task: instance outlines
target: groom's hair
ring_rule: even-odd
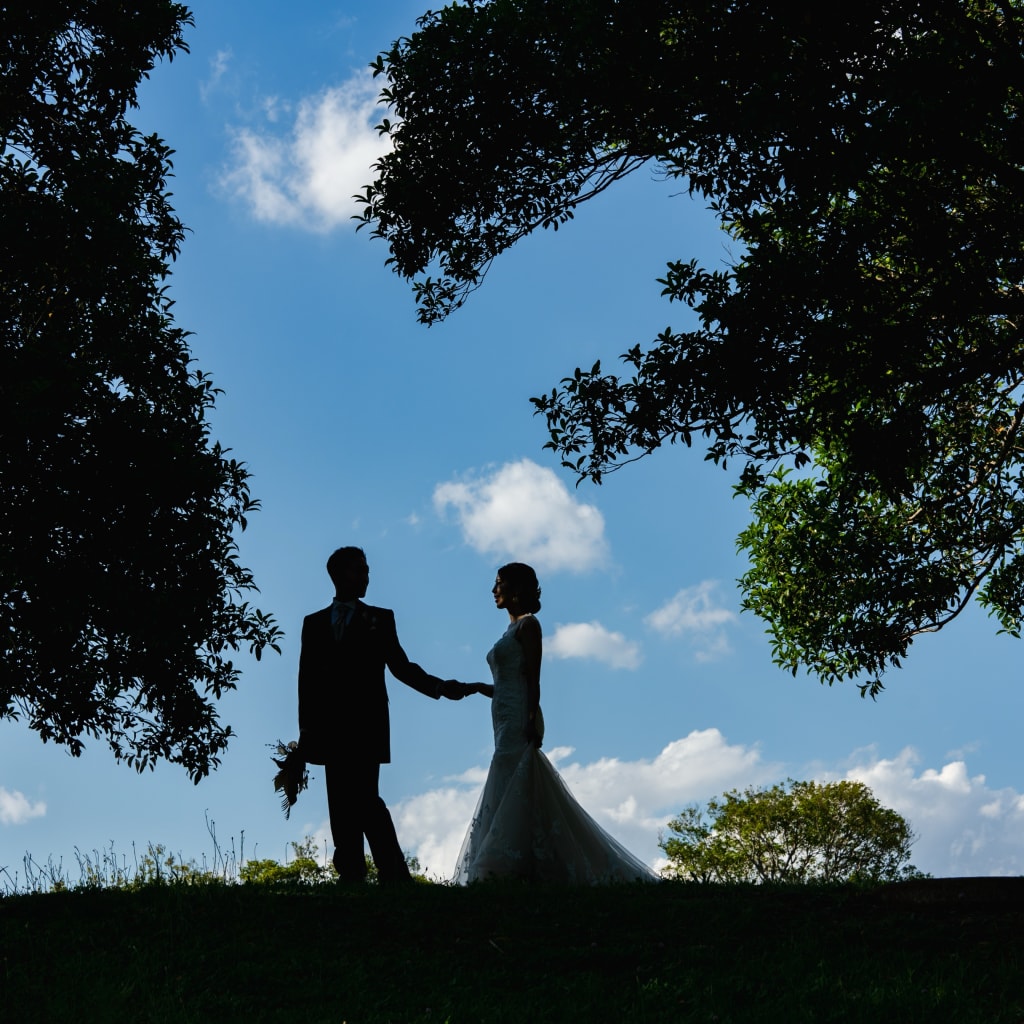
[[[361,548],[353,546],[345,546],[334,551],[330,556],[326,565],[327,571],[333,583],[337,586],[342,579],[342,575],[346,567],[356,560],[366,561],[365,552]]]

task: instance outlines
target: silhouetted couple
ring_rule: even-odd
[[[364,604],[370,573],[363,550],[345,546],[331,554],[326,567],[337,592],[330,606],[304,619],[299,671],[299,748],[306,761],[324,765],[336,871],[342,881],[360,882],[366,877],[364,834],[382,883],[405,882],[411,878],[389,812],[379,794],[379,765],[390,762],[390,734],[385,665],[397,679],[428,697],[458,700],[472,692],[491,697],[495,750],[490,769],[456,866],[455,881],[462,883],[493,877],[588,883],[655,879],[649,869],[600,828],[575,800],[540,748],[544,724],[540,708],[541,628],[535,616],[540,607],[540,590],[534,570],[519,562],[500,568],[492,590],[496,607],[508,611],[509,627],[487,655],[494,682],[488,684],[439,679],[409,660],[398,639],[393,611]]]

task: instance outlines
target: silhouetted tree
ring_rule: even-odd
[[[185,232],[169,203],[170,149],[155,135],[143,136],[125,117],[156,60],[186,49],[181,30],[193,21],[185,6],[158,0],[83,0],[67,3],[16,3],[0,7],[0,595],[0,718],[19,719],[78,756],[88,735],[105,739],[116,757],[141,770],[162,758],[183,765],[195,782],[218,764],[232,730],[220,723],[214,703],[239,677],[229,653],[244,647],[258,655],[280,635],[271,619],[241,599],[254,588],[251,574],[237,562],[234,534],[257,504],[249,497],[248,472],[211,439],[207,417],[216,392],[207,376],[192,368],[185,332],[174,325],[166,281]]]
[[[905,818],[880,804],[865,784],[847,780],[823,784],[790,780],[785,785],[728,792],[708,802],[707,817],[699,806],[690,806],[668,824],[671,835],[658,843],[671,862],[664,873],[670,877],[707,882],[887,882],[921,875],[908,861],[914,837]]]
[[[833,9],[819,4],[660,0],[471,0],[428,13],[374,63],[393,113],[380,127],[393,144],[364,193],[361,225],[388,243],[393,270],[412,281],[422,322],[435,323],[463,303],[501,252],[538,227],[559,227],[581,203],[643,165],[655,165],[707,203],[737,244],[733,265],[707,270],[685,256],[667,267],[662,293],[697,314],[696,330],[666,331],[647,346],[625,342],[626,376],[579,368],[534,404],[550,426],[550,446],[580,477],[594,480],[665,444],[705,438],[708,460],[739,467],[737,492],[752,503],[754,522],[739,538],[750,557],[743,604],[769,621],[776,662],[795,673],[802,665],[827,683],[859,677],[863,693],[877,694],[885,669],[900,663],[915,636],[942,628],[976,595],[1005,631],[1019,636],[1024,605],[1024,462],[1020,431],[1024,410],[1024,94],[1021,89],[1024,17],[1020,0],[874,0]]]

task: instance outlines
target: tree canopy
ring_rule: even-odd
[[[185,232],[170,204],[171,149],[156,135],[143,136],[126,117],[156,60],[187,50],[182,34],[193,18],[177,3],[82,0],[70,3],[5,4],[0,12],[0,417],[0,719],[18,719],[78,756],[88,736],[105,739],[115,757],[141,770],[162,759],[181,764],[196,782],[218,764],[232,730],[220,722],[214,701],[237,682],[231,651],[275,648],[279,633],[272,619],[243,600],[254,587],[252,575],[238,563],[235,536],[257,504],[250,496],[247,470],[210,438],[209,414],[217,392],[207,376],[192,367],[186,332],[175,325],[166,281]]]
[[[671,835],[661,838],[659,845],[669,859],[668,876],[703,882],[802,883],[887,882],[920,875],[908,861],[914,837],[908,822],[898,813],[881,805],[864,783],[847,780],[822,784],[789,780],[785,784],[765,788],[749,787],[741,793],[734,790],[708,802],[707,812],[694,804],[667,825]]]
[[[570,221],[579,205],[642,165],[656,166],[709,207],[737,245],[732,265],[707,269],[683,251],[660,279],[664,296],[695,313],[695,330],[667,330],[648,343],[625,339],[622,376],[589,361],[532,403],[549,424],[551,449],[581,478],[601,482],[607,474],[667,443],[704,444],[707,458],[735,471],[736,491],[752,505],[753,521],[738,541],[751,560],[742,585],[744,607],[767,619],[776,662],[795,673],[804,667],[826,683],[857,678],[863,694],[877,695],[886,669],[900,664],[915,636],[942,628],[976,597],[1006,632],[1019,636],[1024,608],[1024,464],[1020,437],[1024,375],[1024,17],[1019,0],[872,0],[839,8],[714,0],[469,0],[426,15],[373,64],[390,111],[379,128],[393,143],[364,194],[360,225],[387,243],[392,269],[412,282],[422,322],[436,324],[480,287],[492,260],[526,234]]]

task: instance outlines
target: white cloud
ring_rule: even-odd
[[[984,775],[969,775],[965,761],[952,761],[937,769],[916,770],[920,758],[912,748],[906,748],[894,759],[879,758],[873,750],[856,753],[844,777],[865,782],[881,803],[903,814],[919,837],[911,858],[918,868],[939,876],[1024,875],[1024,796],[1011,788],[989,789]]]
[[[596,507],[578,501],[554,472],[527,459],[502,466],[489,475],[467,481],[439,484],[434,491],[434,505],[440,515],[451,506],[455,511],[466,542],[479,552],[530,563],[538,570],[567,570],[581,572],[604,564],[607,556],[603,517]]]
[[[685,635],[695,647],[697,660],[708,661],[730,652],[725,627],[736,620],[735,613],[717,603],[718,585],[715,581],[706,580],[695,586],[682,589],[664,605],[647,616],[645,622],[652,628],[666,636]]]
[[[32,802],[19,791],[10,791],[0,786],[0,825],[17,825],[22,824],[32,818],[45,816],[47,805],[43,802]]]
[[[569,761],[574,751],[569,747],[556,747],[546,753],[583,807],[611,834],[652,866],[659,861],[658,833],[686,804],[705,800],[730,788],[777,780],[783,769],[763,763],[757,749],[728,744],[717,728],[694,732],[669,744],[652,760],[623,761],[608,757],[587,765]],[[450,878],[486,773],[477,767],[457,779],[449,778],[445,787],[403,800],[391,808],[402,847],[417,856],[429,877]]]
[[[359,208],[353,198],[374,176],[370,166],[384,153],[390,143],[373,128],[382,115],[377,105],[379,86],[368,72],[356,74],[340,86],[325,89],[299,101],[290,130],[284,135],[270,130],[282,114],[277,99],[265,103],[266,126],[261,130],[244,127],[233,129],[233,160],[221,177],[222,188],[246,203],[256,219],[323,232],[347,223]]]
[[[639,646],[620,633],[608,630],[597,621],[586,623],[557,624],[553,637],[544,641],[545,652],[559,658],[583,658],[599,661],[613,668],[636,669],[642,660]]]
[[[402,850],[417,856],[424,875],[435,880],[444,880],[452,876],[466,831],[476,807],[481,782],[477,788],[466,789],[450,786],[430,791],[403,801],[391,808]]]

